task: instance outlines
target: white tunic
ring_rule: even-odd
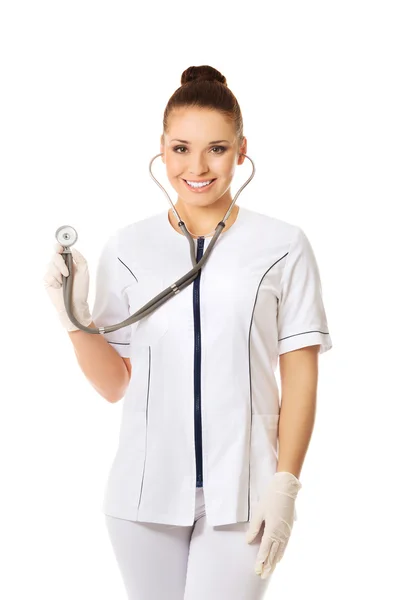
[[[302,347],[319,344],[321,354],[332,347],[323,303],[319,271],[312,248],[302,228],[240,206],[236,220],[230,228],[221,234],[198,278],[153,313],[132,325],[104,336],[120,355],[131,359],[132,369],[130,383],[124,396],[118,448],[108,477],[103,504],[103,513],[128,520],[185,526],[194,524],[196,486],[203,486],[207,519],[212,526],[249,521],[270,477],[275,473],[277,465],[277,436],[280,401],[275,373],[279,355]],[[97,271],[93,320],[98,327],[119,323],[192,269],[188,239],[171,226],[166,211],[121,228],[110,237],[101,254]],[[206,250],[211,238],[200,241]]]

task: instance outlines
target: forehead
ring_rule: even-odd
[[[175,138],[188,140],[189,141],[201,140],[225,139],[233,142],[235,135],[233,122],[216,110],[191,107],[176,109],[170,113],[168,121],[168,132],[165,136],[170,139]]]

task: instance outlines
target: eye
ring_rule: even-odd
[[[225,152],[226,148],[222,146],[216,146],[211,149],[213,149],[217,148],[218,149],[222,151],[217,153],[218,154],[223,154],[221,153]]]
[[[177,152],[177,150],[182,148],[185,149],[187,149],[183,146],[175,146],[173,149],[175,152],[180,153],[182,152]]]
[[[224,153],[226,150],[226,148],[222,146],[214,146],[216,147],[212,147],[211,150],[217,149],[220,151],[218,152],[214,152],[212,153],[220,154]],[[186,150],[186,147],[182,146],[176,146],[172,149],[177,153],[186,153],[184,152],[179,152],[177,151],[181,149]]]

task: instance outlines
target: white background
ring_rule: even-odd
[[[278,565],[266,596],[275,600],[299,597],[330,600],[371,597],[398,598],[399,521],[398,516],[399,397],[398,376],[398,221],[393,217],[399,203],[399,33],[398,2],[340,0],[333,2],[171,2],[138,6],[134,2],[16,0],[3,3],[0,14],[1,274],[1,414],[0,423],[1,489],[1,565],[0,596],[6,600],[39,597],[43,600],[125,599],[125,592],[106,531],[101,505],[106,478],[116,450],[122,404],[111,405],[98,394],[80,371],[68,336],[62,329],[41,282],[54,248],[56,228],[67,223],[78,229],[78,248],[88,260],[91,276],[90,303],[93,307],[94,274],[102,244],[116,228],[168,208],[168,202],[148,174],[148,162],[158,152],[164,106],[180,83],[181,73],[191,65],[210,64],[222,72],[241,105],[249,154],[256,164],[256,176],[239,197],[238,204],[302,226],[311,241],[318,261],[333,349],[320,357],[317,420],[301,477],[303,487],[297,499],[298,518],[283,561]],[[234,194],[250,174],[250,162],[237,169],[232,188]],[[157,177],[166,185],[161,162],[154,164]]]

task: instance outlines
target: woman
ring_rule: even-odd
[[[69,275],[58,246],[44,281],[73,344],[80,367],[95,389],[111,403],[124,399],[119,445],[108,479],[104,507],[108,530],[129,598],[148,600],[161,598],[189,600],[258,600],[263,598],[275,566],[285,552],[295,517],[295,500],[301,486],[299,478],[311,434],[315,409],[319,354],[331,348],[317,265],[309,240],[298,226],[235,205],[211,254],[195,281],[152,313],[131,326],[103,336],[80,332],[67,318],[62,297],[61,274]],[[230,186],[236,167],[244,162],[247,149],[240,109],[222,74],[210,66],[187,68],[165,110],[160,150],[169,181],[177,193],[176,208],[197,244],[197,262],[232,201]],[[91,327],[105,326],[123,321],[192,268],[187,242],[171,210],[121,228],[110,237],[102,252],[98,266],[93,316],[88,308],[88,274],[86,260],[73,248],[74,265],[73,311],[80,322]],[[274,375],[279,358],[282,402]]]

